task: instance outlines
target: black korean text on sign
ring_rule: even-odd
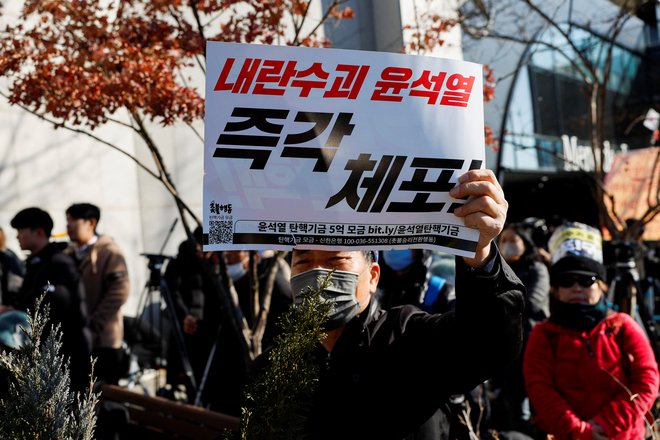
[[[220,214],[224,213],[231,214],[233,209],[231,203],[227,204],[221,204],[214,202],[216,201],[211,201],[209,206],[210,210],[210,213],[215,214]]]
[[[406,156],[396,156],[387,155],[383,156],[373,176],[362,179],[363,174],[367,171],[373,171],[378,162],[371,159],[371,154],[360,154],[357,159],[348,159],[345,168],[350,174],[343,188],[329,199],[327,204],[326,209],[344,200],[355,210],[359,212],[381,212],[386,201],[407,158]],[[360,202],[359,187],[367,190],[362,200]]]
[[[448,192],[453,186],[449,181],[453,175],[454,171],[462,168],[464,161],[459,159],[417,158],[413,158],[411,167],[416,168],[411,179],[407,181],[403,181],[399,187],[400,191],[410,191],[416,193],[412,202],[391,202],[388,207],[387,212],[441,212],[445,205],[445,202],[433,203],[429,203],[428,199],[432,192]],[[433,169],[441,169],[437,180],[429,182],[425,180],[428,170]]]
[[[255,150],[243,148],[215,148],[214,157],[252,159],[251,169],[264,169],[273,148],[277,146],[284,124],[269,123],[268,119],[276,119],[285,120],[290,111],[281,109],[268,109],[235,107],[232,113],[232,117],[247,118],[242,121],[226,123],[223,133],[219,136],[217,144],[222,145],[251,146],[261,148],[268,148],[272,150],[264,149]],[[261,131],[276,136],[233,134],[255,128]]]
[[[360,154],[357,159],[349,159],[344,169],[350,172],[349,177],[340,191],[330,197],[326,205],[326,209],[335,205],[345,200],[350,207],[359,212],[381,212],[387,202],[398,177],[407,160],[407,156],[397,156],[385,155],[379,161],[371,159],[371,154]],[[416,193],[411,202],[390,202],[385,211],[390,212],[441,212],[445,206],[444,202],[430,203],[428,199],[432,192],[447,192],[454,186],[450,181],[455,171],[459,170],[463,167],[464,161],[460,159],[420,158],[413,158],[410,166],[415,169],[412,178],[401,183],[398,190]],[[430,181],[426,180],[428,169],[441,169],[437,179]],[[481,165],[481,161],[475,160],[470,163],[470,169],[478,169]],[[456,202],[451,204],[449,209],[450,213],[463,203]],[[360,188],[367,189],[361,199],[359,192]],[[363,177],[365,173],[375,170],[372,176]]]
[[[297,147],[285,146],[281,155],[282,157],[318,159],[313,169],[314,172],[327,172],[344,136],[349,136],[353,132],[354,124],[350,124],[353,113],[339,113],[324,147],[320,148],[310,147]],[[298,112],[295,118],[296,122],[314,123],[314,126],[305,132],[294,134],[289,134],[284,141],[285,145],[300,144],[311,141],[321,135],[327,128],[334,115],[333,113],[313,112]]]
[[[232,112],[231,116],[240,120],[227,122],[223,131],[217,141],[217,145],[228,145],[237,146],[242,148],[221,147],[216,148],[213,157],[222,158],[240,158],[253,160],[249,169],[264,170],[272,151],[279,143],[284,126],[284,122],[289,115],[289,110],[236,107]],[[332,113],[300,111],[295,114],[294,121],[300,124],[314,124],[310,127],[300,132],[288,133],[284,139],[284,145],[307,143],[317,138],[325,132],[329,131],[328,137],[323,147],[299,147],[285,146],[280,156],[284,157],[317,159],[313,172],[326,172],[330,165],[344,137],[352,134],[355,125],[351,123],[353,113],[338,113],[332,128],[327,130],[336,114]],[[255,129],[264,133],[259,135],[243,133]],[[273,120],[283,121],[275,124]],[[255,147],[255,149],[244,147]]]

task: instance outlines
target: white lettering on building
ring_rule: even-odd
[[[594,171],[594,159],[592,149],[590,145],[579,145],[576,136],[561,135],[564,155],[564,171],[575,171],[579,170],[588,171]],[[615,150],[609,141],[605,140],[603,143],[604,156],[603,171],[608,172],[612,165],[615,153],[628,151],[628,145],[624,143],[621,144],[619,149]]]

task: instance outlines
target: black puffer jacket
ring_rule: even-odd
[[[497,369],[506,367],[518,355],[521,345],[523,298],[524,287],[506,263],[498,255],[491,275],[472,270],[457,260],[456,291],[457,295],[455,311],[443,314],[430,315],[412,306],[395,307],[387,311],[370,309],[370,313],[363,313],[348,324],[331,353],[320,347],[318,352],[321,371],[319,386],[316,393],[310,420],[313,439],[402,439],[434,414],[450,394],[467,392],[491,376]]]
[[[35,302],[42,294],[46,293],[44,302],[50,306],[50,320],[53,325],[61,324],[63,354],[70,359],[70,372],[72,388],[77,391],[84,390],[89,381],[91,346],[91,333],[88,326],[88,319],[86,311],[84,288],[75,263],[72,258],[62,252],[62,247],[57,243],[50,243],[38,253],[29,257],[27,261],[25,277],[17,298],[13,306],[21,311],[34,310]]]

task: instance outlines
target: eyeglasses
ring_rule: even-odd
[[[596,281],[597,278],[595,276],[575,274],[563,274],[558,277],[557,284],[561,287],[567,288],[573,286],[577,282],[581,286],[585,288],[592,286]]]

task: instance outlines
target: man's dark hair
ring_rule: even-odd
[[[379,262],[378,261],[377,251],[370,251],[372,250],[366,251],[367,250],[363,251],[362,251],[364,256],[367,263],[375,262]]]
[[[100,209],[95,205],[88,203],[77,203],[72,205],[66,210],[66,214],[70,216],[75,219],[81,219],[88,220],[95,219],[98,225],[100,218]]]
[[[45,211],[36,207],[29,207],[31,208],[26,208],[18,212],[10,222],[11,226],[16,229],[23,229],[25,228],[36,229],[40,228],[44,230],[46,236],[50,237],[53,226],[53,221],[50,215]]]

